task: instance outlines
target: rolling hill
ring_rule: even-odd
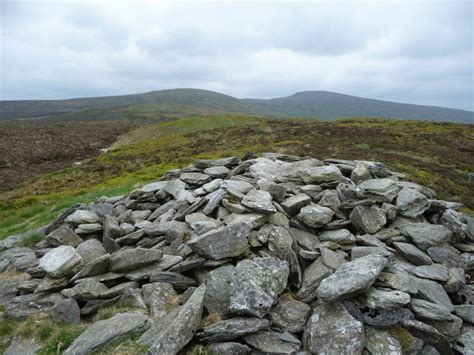
[[[142,94],[102,97],[83,98],[63,100],[20,100],[0,101],[0,120],[6,120],[32,118],[49,118],[74,120],[126,118],[130,119],[178,117],[207,114],[220,114],[228,112],[277,118],[316,118],[326,120],[333,120],[337,118],[356,117],[400,118],[404,119],[474,123],[474,112],[463,110],[429,106],[407,104],[363,98],[325,91],[309,91],[297,93],[291,96],[266,100],[258,99],[239,99],[212,91],[196,89],[174,89],[168,90],[154,91]]]
[[[244,101],[258,106],[265,109],[277,112],[283,116],[292,117],[315,118],[327,119],[332,120],[337,118],[352,117],[367,117],[400,118],[406,119],[421,120],[474,123],[474,112],[456,109],[419,105],[399,103],[394,102],[370,99],[324,91],[307,91],[297,93],[291,96],[267,100],[251,99],[245,99]]]

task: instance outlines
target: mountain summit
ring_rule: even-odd
[[[216,113],[230,112],[271,117],[284,117],[295,118],[299,117],[329,120],[347,117],[374,117],[437,121],[474,123],[474,112],[456,109],[400,103],[371,99],[324,91],[311,91],[299,92],[291,96],[271,99],[240,99],[227,95],[211,91],[198,89],[171,89],[138,94],[115,96],[82,98],[62,100],[18,100],[0,101],[0,120],[32,118],[86,118],[90,116],[97,118],[112,118],[120,116],[115,110],[127,110],[127,114],[133,116],[134,112],[152,109],[155,114],[165,116],[171,107],[174,114],[180,112],[184,115],[199,112]]]

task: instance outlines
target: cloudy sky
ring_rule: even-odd
[[[473,34],[474,1],[340,1],[285,2],[269,1],[220,2],[135,1],[19,1],[1,0],[1,48],[1,99],[50,99],[134,93],[178,87],[191,87],[213,90],[239,97],[269,98],[289,95],[295,92],[309,90],[326,90],[373,98],[467,109],[473,110],[474,65]]]

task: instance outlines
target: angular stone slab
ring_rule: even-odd
[[[378,254],[366,256],[344,264],[336,270],[336,272],[323,280],[318,288],[317,292],[318,298],[325,302],[330,302],[351,297],[368,289],[374,282],[387,263],[387,258]]]

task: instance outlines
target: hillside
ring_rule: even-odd
[[[260,106],[263,109],[279,112],[281,115],[289,117],[298,117],[317,118],[333,120],[333,119],[347,117],[368,117],[401,118],[405,119],[456,122],[474,123],[474,113],[470,111],[430,106],[407,104],[378,100],[364,98],[324,91],[308,91],[295,94],[291,96],[267,100],[251,99],[245,99],[244,101]]]
[[[114,116],[118,112],[110,112],[111,108],[120,113],[128,112],[130,118],[135,118],[134,113],[138,110],[138,114],[145,109],[152,109],[156,112],[169,110],[171,105],[177,111],[185,114],[194,113],[197,109],[209,113],[220,111],[264,115],[273,114],[260,107],[226,95],[206,90],[194,89],[176,89],[171,90],[153,91],[148,93],[116,96],[83,98],[63,100],[24,100],[0,101],[0,120],[10,119],[55,117],[62,118],[84,119],[89,117],[100,118]]]
[[[102,120],[121,119],[144,120],[183,117],[194,115],[233,113],[279,118],[314,118],[326,120],[349,117],[374,117],[453,122],[474,123],[474,112],[438,107],[407,104],[370,99],[322,91],[313,91],[301,92],[288,97],[265,100],[257,99],[239,99],[212,91],[193,89],[175,89],[171,90],[154,91],[142,94],[102,97],[83,98],[64,100],[32,100],[0,101],[0,120],[10,120],[30,118],[37,118],[63,120]]]
[[[34,177],[0,194],[0,239],[11,234],[37,227],[53,220],[62,209],[79,202],[87,202],[103,195],[123,194],[144,183],[155,180],[169,169],[185,166],[191,162],[201,158],[216,158],[234,155],[242,156],[247,152],[261,153],[269,151],[315,157],[319,159],[334,158],[384,161],[392,170],[408,173],[408,178],[438,191],[438,198],[462,202],[471,214],[474,209],[474,191],[466,176],[473,169],[472,158],[474,154],[474,126],[470,125],[394,120],[365,120],[355,119],[326,122],[302,119],[285,120],[287,119],[269,120],[259,117],[227,115],[192,117],[142,126],[120,136],[113,145],[114,149],[106,153],[95,153],[92,158],[83,160],[80,166],[70,167]],[[31,135],[30,140],[42,139]]]

